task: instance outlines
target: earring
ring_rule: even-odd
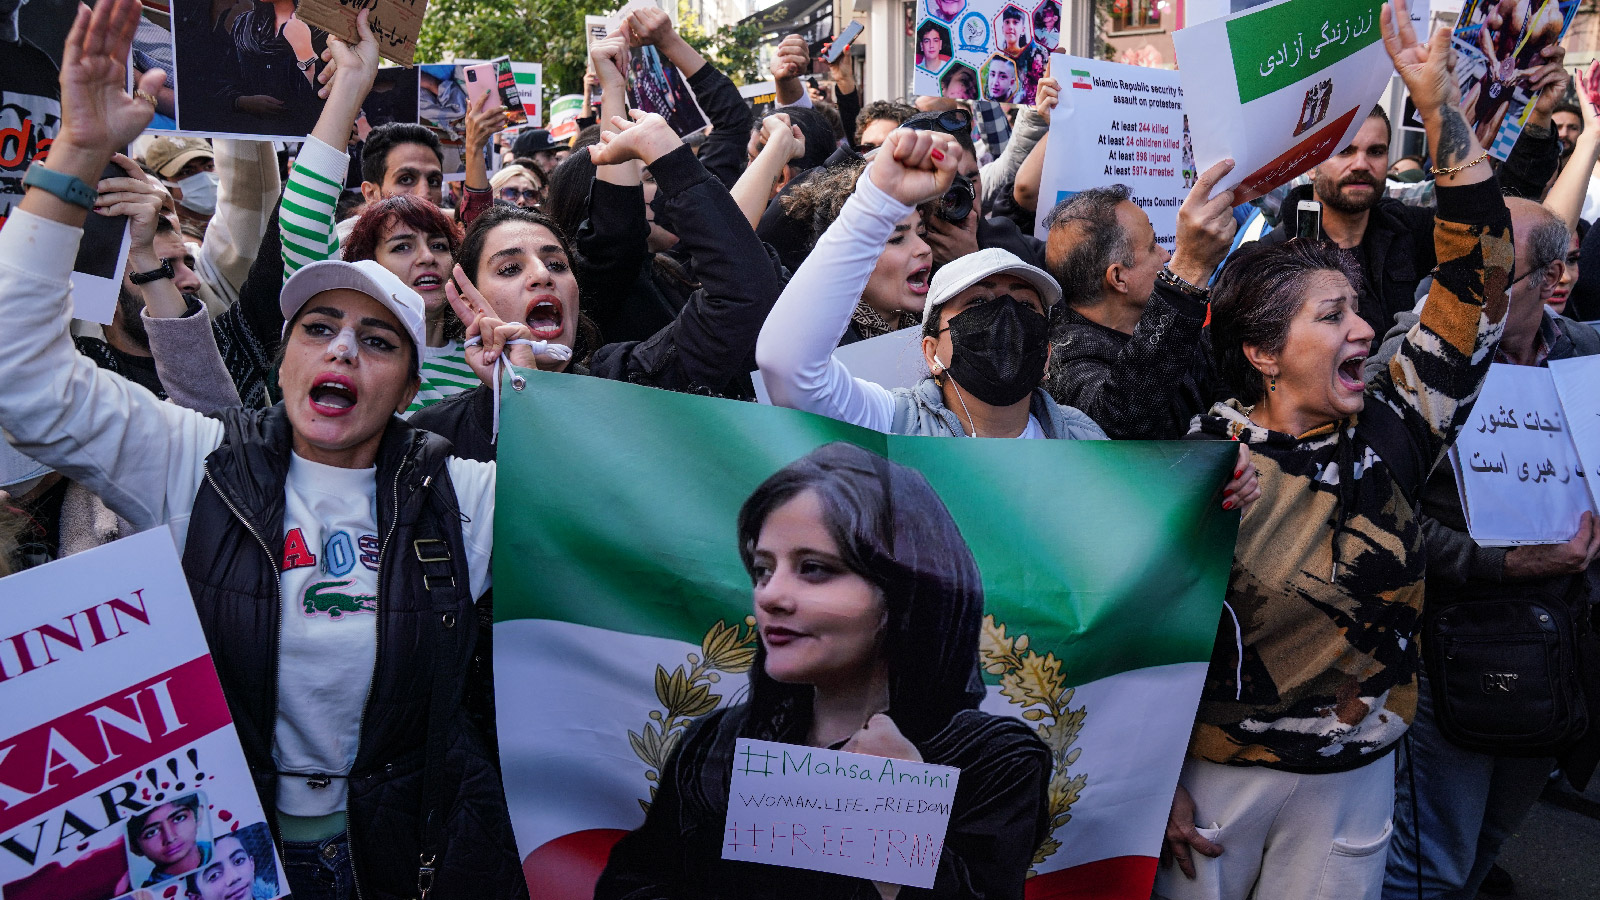
[[[1270,376],[1269,391],[1275,392],[1276,388],[1276,378],[1275,374]]]

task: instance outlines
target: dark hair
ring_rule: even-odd
[[[542,211],[507,205],[495,204],[480,214],[467,230],[457,257],[457,262],[470,279],[477,280],[488,234],[499,225],[515,221],[544,227],[550,230],[570,262],[575,257],[565,233],[555,219]]]
[[[225,839],[235,839],[249,856],[254,864],[256,880],[277,888],[278,884],[271,837],[265,822],[261,822],[215,836],[211,860],[198,871],[188,876],[185,887],[190,897],[201,897],[200,880],[213,866],[221,863],[223,855],[216,847]]]
[[[1082,238],[1060,253],[1047,233],[1046,260],[1050,273],[1062,287],[1064,299],[1069,306],[1089,306],[1098,303],[1102,297],[1101,288],[1107,268],[1114,263],[1131,265],[1131,254],[1126,233],[1116,215],[1117,207],[1131,199],[1131,190],[1127,185],[1115,184],[1084,190],[1058,203],[1046,216],[1045,225],[1048,233],[1070,222],[1083,222]]]
[[[781,111],[789,115],[791,123],[800,128],[805,142],[805,151],[802,156],[790,162],[791,169],[796,172],[820,166],[829,158],[837,147],[837,139],[833,127],[823,113],[811,108],[801,107],[786,107]]]
[[[557,224],[562,234],[576,234],[583,221],[587,218],[591,188],[596,174],[596,168],[587,151],[579,150],[560,163],[549,175],[545,202],[542,207]]]
[[[599,124],[590,124],[581,129],[573,138],[571,146],[573,151],[573,155],[577,155],[578,151],[587,146],[599,143],[601,134],[603,130]]]
[[[1281,353],[1286,343],[1291,322],[1303,304],[1310,279],[1321,272],[1342,275],[1352,286],[1360,283],[1358,275],[1339,248],[1316,240],[1294,239],[1282,244],[1248,243],[1237,251],[1219,276],[1211,293],[1211,338],[1218,369],[1225,384],[1245,406],[1257,404],[1266,392],[1263,375],[1250,363],[1243,349],[1248,344],[1270,353]]]
[[[1013,5],[1008,5],[1003,9],[1001,18],[1005,19],[1021,21],[1024,19],[1023,11]]]
[[[977,707],[985,695],[978,668],[978,643],[983,613],[983,582],[972,553],[945,505],[922,474],[852,444],[837,442],[823,445],[773,474],[752,493],[739,511],[737,532],[740,557],[754,581],[754,549],[770,514],[804,492],[814,492],[822,508],[823,521],[845,566],[877,588],[884,600],[887,621],[882,651],[887,662],[891,716],[904,734],[913,741],[926,739],[945,727],[956,712]],[[745,727],[756,736],[802,735],[810,723],[812,686],[779,683],[765,673],[765,648],[758,643],[750,675],[749,716]]]
[[[356,188],[346,188],[340,192],[335,209],[335,222],[341,222],[355,214],[361,209],[365,202],[365,198],[362,192]]]
[[[1574,103],[1567,101],[1562,101],[1556,105],[1552,111],[1552,116],[1557,113],[1567,113],[1578,117],[1580,132],[1584,125],[1581,109]]]
[[[866,129],[872,122],[885,120],[894,122],[898,125],[902,124],[917,113],[916,108],[904,102],[888,100],[875,100],[868,104],[858,113],[856,131],[853,137],[855,145],[859,146]]]
[[[1040,28],[1044,27],[1044,16],[1046,12],[1052,12],[1056,17],[1058,29],[1061,21],[1061,10],[1059,4],[1051,0],[1046,1],[1034,13],[1033,19],[1036,28]]]
[[[139,844],[137,838],[154,812],[163,806],[172,805],[187,809],[198,817],[200,810],[199,793],[192,793],[155,803],[151,807],[131,816],[128,821],[129,847],[135,855],[142,857],[146,856]]]
[[[813,103],[813,108],[826,120],[833,135],[833,149],[837,149],[838,142],[846,138],[843,121],[836,106],[830,102],[822,101]]]
[[[361,158],[361,173],[364,182],[382,185],[387,169],[387,157],[394,147],[404,144],[421,144],[431,150],[442,167],[443,163],[442,146],[438,137],[429,129],[419,124],[402,122],[390,122],[372,129],[363,144]]]
[[[1367,119],[1378,119],[1383,122],[1386,132],[1392,136],[1392,128],[1388,114],[1381,105],[1375,104],[1368,113]]]

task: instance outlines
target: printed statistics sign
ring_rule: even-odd
[[[736,743],[721,858],[754,862],[860,877],[875,881],[925,888],[933,886],[954,801],[959,768],[741,738]]]
[[[0,896],[7,900],[111,900],[182,900],[223,895],[216,890],[249,874],[255,900],[271,900],[288,890],[168,529],[159,528],[0,580],[0,793]]]
[[[1131,187],[1133,201],[1149,216],[1158,242],[1171,251],[1176,241],[1177,212],[1196,177],[1182,90],[1177,72],[1074,57],[1058,57],[1054,67],[1062,84],[1061,97],[1051,117],[1050,139],[1046,152],[1035,232],[1042,240],[1047,234],[1043,223],[1055,205],[1082,190],[1117,182]]]
[[[637,385],[530,373],[525,391],[503,391],[498,492],[508,510],[537,487],[542,514],[496,518],[495,661],[501,759],[515,835],[534,896],[550,900],[588,900],[614,843],[641,825],[695,720],[745,701],[759,645],[750,575],[741,561],[736,523],[743,503],[775,472],[827,445],[845,442],[921,473],[952,518],[974,559],[983,592],[982,630],[972,655],[986,685],[981,711],[1026,722],[1050,751],[1047,811],[1051,833],[1032,856],[1032,896],[1091,885],[1098,900],[1148,900],[1161,839],[1215,636],[1232,557],[1238,516],[1222,511],[1220,493],[1235,454],[1221,443],[963,440],[889,436],[794,410],[658,391]],[[946,853],[972,835],[959,802],[945,838]],[[978,785],[969,764],[958,784]],[[722,855],[712,843],[707,866]]]
[[[1059,45],[1062,8],[1059,0],[917,0],[915,8],[919,21],[912,41],[915,64],[914,94],[965,100],[983,99],[1032,105],[1037,85],[1049,66],[1051,54]]]
[[[1218,189],[1235,189],[1235,203],[1257,198],[1323,161],[1348,144],[1387,84],[1394,70],[1382,46],[1378,25],[1382,0],[1284,0],[1174,32],[1173,38],[1188,104],[1197,169],[1201,172],[1227,157],[1237,161],[1234,169]]]

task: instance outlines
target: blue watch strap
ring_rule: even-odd
[[[78,177],[48,169],[42,163],[35,161],[29,168],[23,182],[25,187],[37,187],[50,193],[67,203],[79,206],[85,209],[93,209],[97,194],[93,188]]]

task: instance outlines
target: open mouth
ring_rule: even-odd
[[[330,373],[319,376],[308,393],[308,399],[314,411],[326,416],[338,417],[349,413],[357,403],[358,393],[352,381],[344,376]]]
[[[1365,384],[1362,369],[1367,358],[1365,354],[1349,358],[1342,363],[1337,368],[1338,377],[1342,387],[1349,391],[1358,393],[1364,390]]]
[[[920,295],[926,294],[929,288],[930,267],[923,267],[914,272],[906,281],[907,287],[912,293]]]
[[[413,282],[412,287],[419,292],[437,290],[441,288],[443,283],[442,278],[436,274],[429,273],[418,276]]]
[[[538,340],[551,341],[558,339],[561,335],[563,320],[562,309],[559,303],[544,299],[535,301],[529,310],[525,320],[531,331],[534,338]]]

